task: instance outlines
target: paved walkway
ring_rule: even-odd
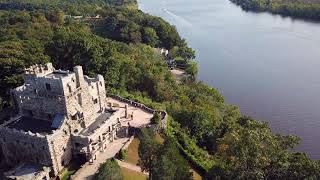
[[[123,146],[129,139],[130,138],[120,138],[122,139],[117,139],[113,142],[109,144],[108,143],[107,149],[103,152],[97,155],[97,159],[91,164],[87,163],[82,166],[71,178],[73,180],[89,180],[93,179],[94,174],[96,173],[101,164],[105,162],[106,160],[111,158],[115,156],[116,154]],[[135,107],[131,105],[128,105],[128,114],[133,115],[133,119],[129,118],[128,119],[122,118],[121,121],[122,126],[127,126],[128,122],[130,123],[130,126],[136,127],[140,127],[144,125],[150,124],[150,120],[153,116],[153,114],[145,111],[139,108]],[[118,161],[120,166],[121,166],[134,171],[141,172],[141,168],[138,166],[120,161]],[[126,103],[110,98],[109,99],[108,97],[106,101],[113,104],[117,104],[119,107],[117,108],[124,108]]]
[[[130,123],[130,126],[135,127],[140,127],[144,125],[150,124],[151,119],[153,116],[153,114],[145,111],[144,110],[137,107],[135,107],[129,104],[127,104],[128,106],[128,113],[129,115],[133,115],[133,120],[131,120],[131,118],[126,119],[124,118],[121,119],[121,123],[123,126],[127,126],[128,122]],[[119,108],[124,108],[126,104],[126,103],[116,100],[112,98],[109,97],[105,100],[109,103],[115,104],[119,105]],[[116,108],[115,106],[114,108]]]
[[[109,144],[107,148],[105,151],[97,155],[97,159],[91,164],[87,163],[83,165],[83,167],[78,170],[71,178],[73,180],[91,180],[97,171],[101,164],[105,162],[106,160],[111,158],[115,156],[118,151],[119,153],[119,151],[129,138],[120,138],[122,139],[117,139]]]

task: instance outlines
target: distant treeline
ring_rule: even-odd
[[[295,18],[299,18],[318,21],[319,19],[320,21],[320,2],[316,1],[289,1],[281,0],[277,1],[265,0],[229,0],[234,3],[241,6],[243,10],[260,11],[267,11],[275,14],[279,14],[285,16],[289,16]]]
[[[71,8],[76,7],[78,8],[80,4],[82,6],[80,7],[85,7],[94,6],[95,8],[99,6],[110,5],[119,6],[123,6],[128,5],[128,6],[137,4],[137,0],[67,0],[69,1],[61,0],[0,0],[0,10],[25,10],[29,11],[40,10],[54,10],[61,9],[65,10],[66,13],[68,9],[73,9]]]
[[[86,4],[90,0],[83,0],[81,4],[70,4],[73,9],[58,8],[53,10],[42,9],[31,11],[12,9],[0,10],[0,109],[12,106],[9,90],[23,84],[22,74],[25,68],[31,65],[52,62],[57,69],[71,69],[76,65],[82,65],[84,73],[92,77],[96,74],[101,74],[105,79],[105,86],[108,93],[118,94],[158,110],[166,110],[168,114],[168,124],[164,134],[165,141],[163,145],[154,141],[154,135],[148,132],[142,132],[143,138],[140,137],[139,155],[140,159],[139,165],[145,170],[149,171],[149,179],[170,180],[187,180],[191,179],[190,171],[186,163],[179,155],[180,153],[202,172],[203,180],[222,179],[264,179],[269,180],[320,179],[320,162],[311,160],[306,154],[289,151],[300,142],[297,136],[273,134],[268,124],[242,115],[238,107],[225,103],[223,97],[217,89],[212,88],[190,76],[177,82],[169,70],[163,56],[159,55],[154,48],[163,47],[169,50],[169,56],[177,60],[188,63],[191,59],[195,58],[195,53],[179,35],[175,27],[161,19],[144,13],[134,8],[107,6],[92,3]],[[93,20],[81,20],[67,17],[78,13],[83,16],[90,15],[100,15],[100,18]],[[48,0],[48,7],[57,2],[69,4],[74,1]],[[196,65],[192,63],[193,72],[188,74],[196,76]],[[30,4],[37,5],[36,0],[24,0]]]

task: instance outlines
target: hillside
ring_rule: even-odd
[[[10,89],[23,83],[21,75],[24,68],[37,63],[53,62],[55,67],[63,69],[71,69],[76,65],[83,65],[84,73],[92,76],[97,73],[104,76],[107,92],[117,94],[138,101],[156,109],[167,111],[170,116],[168,126],[164,133],[166,141],[163,146],[153,142],[148,132],[144,132],[140,148],[144,150],[146,166],[152,176],[157,177],[166,174],[167,179],[186,179],[191,176],[183,172],[189,172],[188,167],[184,161],[186,159],[199,170],[206,179],[320,179],[320,167],[319,163],[310,159],[306,154],[289,150],[300,142],[297,136],[285,136],[273,134],[268,124],[242,115],[238,107],[225,103],[222,95],[215,89],[195,80],[196,68],[194,63],[195,53],[178,33],[175,27],[160,18],[152,16],[135,9],[129,8],[123,4],[106,3],[107,1],[94,0],[56,1],[26,0],[21,3],[0,0],[0,78],[0,96],[1,108],[6,108],[11,106],[13,102],[10,98]],[[162,47],[170,50],[169,57],[178,59],[193,69],[186,78],[177,83],[170,72],[164,60],[153,48]],[[64,15],[68,14],[89,17],[97,15],[101,16],[98,21],[70,18]],[[180,163],[182,168],[174,172],[169,170],[177,169],[176,163]],[[62,2],[58,7],[51,4],[57,2]],[[21,8],[26,4],[29,8]]]
[[[289,16],[295,18],[299,18],[309,20],[319,21],[320,19],[320,1],[318,0],[229,0],[232,2],[242,7],[242,9],[260,12],[267,11],[275,14],[279,14],[283,16]]]

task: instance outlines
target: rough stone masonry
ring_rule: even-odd
[[[73,72],[60,70],[55,70],[51,63],[44,65],[35,65],[25,70],[23,85],[12,90],[12,94],[17,112],[16,116],[12,118],[0,125],[0,146],[3,152],[5,164],[13,167],[22,163],[39,164],[46,168],[50,169],[51,176],[56,176],[70,161],[74,157],[82,158],[88,161],[94,161],[98,152],[102,152],[107,147],[108,143],[112,142],[121,127],[120,118],[126,114],[126,109],[114,109],[107,106],[106,99],[106,95],[103,76],[98,75],[94,78],[90,78],[84,75],[81,65],[74,67]],[[47,175],[43,177],[38,177],[46,179]]]

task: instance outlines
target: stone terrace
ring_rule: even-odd
[[[131,105],[121,101],[120,101],[110,97],[106,99],[107,103],[112,104],[110,105],[114,108],[125,108],[125,105],[128,105],[128,110],[129,118],[123,118],[121,121],[121,125],[123,126],[127,126],[129,122],[130,124],[130,126],[138,128],[150,124],[150,121],[153,116],[153,113],[149,112],[148,112],[145,110]],[[133,115],[131,119],[130,115]]]

